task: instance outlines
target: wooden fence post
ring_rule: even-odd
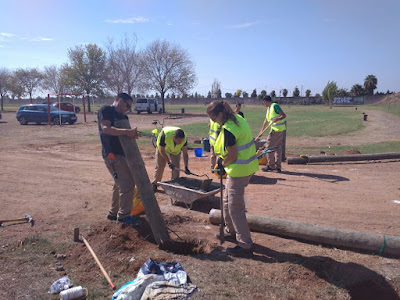
[[[140,152],[136,140],[125,136],[119,136],[120,141],[130,169],[141,197],[142,202],[152,230],[155,239],[158,245],[160,246],[170,239],[167,228],[156,199],[152,187],[152,185],[149,178]],[[128,120],[120,120],[114,123],[117,128],[125,128],[130,129],[131,127]]]

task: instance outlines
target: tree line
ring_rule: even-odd
[[[191,59],[188,52],[177,44],[171,43],[165,40],[158,40],[151,42],[148,46],[141,50],[137,48],[137,40],[135,36],[130,37],[126,36],[118,42],[109,38],[104,49],[96,44],[79,45],[68,49],[68,61],[60,66],[45,66],[42,71],[37,68],[20,68],[13,70],[5,68],[0,68],[0,84],[1,110],[3,110],[3,100],[6,96],[12,99],[28,96],[32,104],[32,97],[34,93],[39,91],[51,94],[80,94],[103,97],[122,92],[139,95],[148,91],[156,91],[162,100],[163,110],[165,111],[164,97],[168,92],[185,94],[197,84],[197,78],[194,63]],[[90,112],[90,102],[88,102],[88,109]]]

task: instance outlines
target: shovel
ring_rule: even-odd
[[[190,173],[189,175],[192,175],[197,177],[201,177],[205,176],[208,178],[204,180],[203,179],[200,189],[201,191],[208,192],[210,188],[212,181],[212,179],[209,179],[208,175],[207,174],[199,175],[195,174],[191,172]],[[180,171],[185,173],[185,170],[180,169],[176,167],[174,168]]]

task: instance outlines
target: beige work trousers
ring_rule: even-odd
[[[112,191],[112,198],[111,207],[109,211],[109,216],[115,216],[119,219],[125,218],[129,216],[132,210],[133,204],[133,199],[135,183],[133,178],[129,167],[125,157],[117,154],[115,160],[104,158],[106,166],[114,180],[114,183]]]
[[[217,159],[216,155],[214,151],[214,146],[210,145],[210,158],[211,170],[213,170],[216,164]]]
[[[275,170],[276,169],[281,169],[282,155],[282,143],[284,135],[284,131],[279,132],[271,131],[268,136],[265,145],[266,148],[273,147],[277,146],[276,147],[274,152],[268,153],[267,152],[268,165],[271,169]]]
[[[225,226],[225,233],[230,234],[236,233],[236,239],[239,246],[246,249],[250,249],[252,245],[252,240],[246,216],[245,212],[245,208],[244,197],[245,188],[249,183],[249,181],[252,175],[244,177],[230,177],[228,174],[223,200],[223,207]]]
[[[162,181],[163,173],[167,162],[166,161],[159,151],[157,147],[155,157],[156,163],[154,171],[152,184],[157,184],[157,182]],[[179,168],[180,168],[180,152],[178,155],[174,155],[170,154],[169,156],[172,163],[175,167],[176,167],[171,173],[171,180],[178,178],[180,173],[176,168]]]

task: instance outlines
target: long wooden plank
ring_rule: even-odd
[[[152,230],[152,232],[157,243],[160,246],[170,239],[167,228],[156,199],[152,187],[152,185],[149,178],[139,149],[135,140],[126,136],[120,136],[119,138],[130,169],[136,185],[139,191],[144,208]],[[121,120],[114,123],[117,128],[125,128],[130,129],[131,127],[128,120]]]
[[[394,236],[386,236],[382,234],[365,233],[356,231],[346,230],[295,222],[286,220],[249,215],[246,215],[248,221],[249,227],[252,231],[260,232],[285,237],[293,238],[303,242],[307,241],[324,244],[361,250],[369,250],[375,253],[393,255],[400,255],[400,237]],[[212,209],[209,214],[210,222],[216,226],[220,223],[221,214],[220,210]]]

